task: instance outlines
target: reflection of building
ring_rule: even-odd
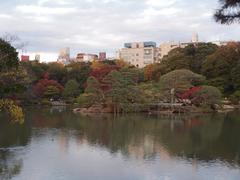
[[[30,59],[31,58],[27,55],[22,55],[21,57],[21,61],[24,62],[28,62]]]
[[[64,64],[68,64],[70,60],[70,48],[66,47],[68,48],[64,48],[60,50],[57,62]]]
[[[98,56],[96,54],[92,54],[78,53],[76,59],[77,62],[91,62],[95,60],[98,60]]]
[[[122,48],[119,52],[119,58],[137,67],[139,67],[141,68],[149,64],[151,64],[157,61],[158,52],[158,48],[156,47],[156,43],[154,42],[148,41],[150,42],[142,42],[126,43],[124,44],[124,48]]]
[[[100,52],[99,55],[99,60],[102,61],[106,60],[106,52]]]

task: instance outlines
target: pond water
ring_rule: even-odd
[[[123,115],[115,118],[111,115],[86,115],[74,114],[70,109],[58,108],[44,108],[38,107],[25,109],[26,120],[23,125],[11,124],[4,115],[0,115],[0,179],[29,180],[240,180],[240,112],[234,112],[227,114],[218,114],[163,116],[140,114],[133,114]]]

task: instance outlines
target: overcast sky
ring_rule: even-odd
[[[71,56],[75,56],[76,52],[83,52],[96,53],[100,51],[106,51],[111,57],[117,49],[122,47],[124,42],[146,41],[150,40],[158,43],[169,41],[190,41],[193,32],[198,32],[201,41],[224,40],[239,40],[240,25],[236,25],[226,26],[215,23],[212,17],[214,11],[218,6],[218,0],[203,0],[199,1],[193,0],[0,0],[0,35],[6,32],[17,35],[24,41],[29,43],[26,49],[30,53],[43,53],[42,58],[46,60],[55,59],[60,48],[67,47],[71,47]]]

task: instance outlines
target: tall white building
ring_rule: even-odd
[[[195,31],[192,35],[192,43],[198,43],[199,40],[198,35]]]
[[[124,46],[118,53],[119,58],[137,67],[142,68],[157,61],[158,59],[158,49],[156,43],[154,42],[148,41],[150,42],[141,42],[125,43]]]
[[[64,64],[68,64],[70,60],[70,49],[71,48],[68,47],[60,49],[59,54],[57,61],[58,62]]]

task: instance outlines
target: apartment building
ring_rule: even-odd
[[[189,45],[193,44],[194,45],[198,43],[199,43],[198,36],[198,34],[197,33],[193,33],[191,42],[183,42],[185,43],[179,42],[168,42],[160,44],[159,49],[159,57],[161,60],[164,56],[168,55],[168,53],[172,50],[176,48],[184,48]]]
[[[98,55],[94,54],[79,53],[78,53],[75,61],[80,62],[91,62],[95,60],[98,60]]]
[[[150,41],[148,42],[141,42],[125,43],[123,48],[120,50],[118,52],[119,59],[121,59],[137,67],[142,68],[149,64],[151,64],[157,61],[158,59],[158,50],[157,46],[155,42]]]

